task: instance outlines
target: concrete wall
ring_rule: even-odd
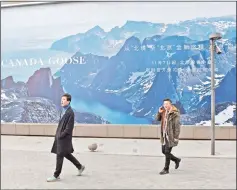
[[[108,124],[110,125],[98,124],[77,124],[75,127],[73,136],[78,137],[92,137],[115,138],[160,138],[160,127],[148,125],[116,125]],[[57,124],[34,124],[26,123],[28,124],[18,123],[1,123],[1,135],[12,135],[47,136],[54,136],[56,130]],[[211,128],[203,126],[182,126],[181,129],[180,139],[210,139],[211,135]],[[226,126],[222,127],[217,126],[215,132],[216,139],[231,140],[236,140],[236,126]]]

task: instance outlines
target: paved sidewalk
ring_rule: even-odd
[[[19,189],[64,189],[117,189],[121,188],[128,189],[163,189],[169,189],[173,188],[186,189],[206,189],[210,188],[225,189],[236,189],[236,170],[235,141],[230,142],[222,141],[216,143],[219,156],[213,158],[208,156],[210,147],[205,141],[184,141],[180,142],[180,146],[175,149],[175,154],[181,157],[182,161],[179,169],[174,171],[174,163],[171,164],[170,174],[165,176],[160,176],[159,171],[163,168],[164,162],[164,157],[160,153],[160,146],[159,141],[147,140],[103,139],[74,139],[75,156],[84,164],[87,166],[84,175],[80,177],[76,176],[76,170],[72,164],[65,159],[60,182],[50,183],[46,183],[46,178],[52,175],[55,167],[55,154],[50,154],[53,138],[49,137],[29,137],[1,136],[2,140],[1,161],[1,188],[4,189],[14,188]],[[100,144],[98,152],[89,152],[87,148],[88,144],[96,141]],[[204,154],[207,158],[197,158]],[[230,155],[230,157],[225,156]]]
[[[164,156],[161,152],[161,147],[159,139],[155,140],[137,139],[119,139],[97,138],[73,138],[73,143],[75,151],[79,153],[89,153],[88,145],[94,143],[98,143],[98,149],[96,153],[97,154],[134,155],[151,156]],[[211,156],[211,141],[207,140],[206,141],[180,140],[178,147],[176,147],[171,151],[182,157],[213,158],[236,158],[236,141],[216,141],[216,152],[215,156]],[[50,152],[53,142],[54,138],[52,137],[13,136],[2,136],[2,148],[9,150],[9,149],[14,150],[44,151]]]

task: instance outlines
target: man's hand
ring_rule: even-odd
[[[67,134],[66,132],[62,132],[59,138],[59,139],[63,139]]]
[[[164,109],[163,111],[162,107],[159,108],[159,113],[163,113]]]

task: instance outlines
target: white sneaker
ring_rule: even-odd
[[[81,175],[85,169],[85,166],[82,166],[80,170],[78,170],[78,175],[76,176],[81,176]]]
[[[54,182],[60,180],[60,177],[57,177],[57,178],[53,176],[54,177],[51,177],[47,178],[47,182]]]

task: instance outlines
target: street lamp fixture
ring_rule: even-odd
[[[211,155],[215,155],[215,71],[214,56],[214,52],[218,53],[216,54],[221,54],[221,52],[220,48],[216,45],[215,46],[215,41],[220,39],[222,38],[220,33],[214,33],[209,36],[210,43],[211,63]]]
[[[220,33],[214,33],[210,35],[209,38],[211,40],[218,40],[222,38]]]

